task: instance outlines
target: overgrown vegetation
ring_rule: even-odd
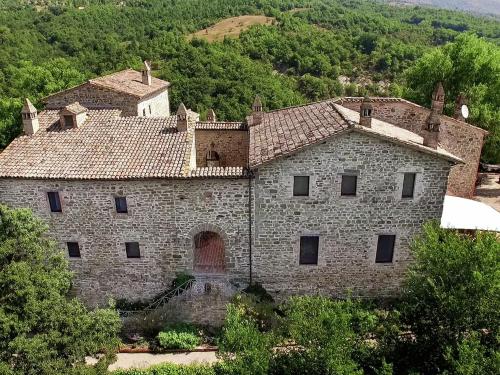
[[[100,352],[113,354],[118,345],[117,333],[120,327],[120,321],[115,311],[108,309],[87,310],[79,300],[68,297],[71,283],[71,274],[65,257],[54,243],[46,237],[46,225],[32,215],[28,209],[12,210],[0,204],[0,373],[12,375],[43,375],[92,373],[96,371],[106,369],[109,358],[104,357],[95,369],[84,365],[85,356],[94,355]]]
[[[339,1],[301,0],[215,0],[207,2],[203,0],[166,1],[158,0],[67,0],[22,1],[0,0],[0,147],[5,147],[20,131],[20,110],[23,97],[27,96],[40,108],[42,96],[81,82],[87,78],[128,67],[140,68],[142,59],[154,61],[154,74],[173,83],[171,102],[174,110],[180,101],[204,115],[211,106],[221,120],[241,120],[248,113],[255,94],[259,92],[268,110],[344,94],[363,95],[367,92],[378,95],[404,95],[423,104],[427,102],[436,80],[443,79],[450,104],[460,90],[469,94],[473,122],[497,134],[498,82],[498,52],[500,41],[499,21],[489,18],[476,18],[463,13],[418,7],[395,7],[364,0]],[[187,35],[205,28],[225,18],[247,14],[259,14],[277,18],[275,25],[255,26],[243,32],[238,39],[231,38],[213,43],[195,39],[189,41]],[[498,141],[491,140],[486,146],[484,161],[499,162]],[[479,37],[438,52],[437,47],[453,41],[464,32]],[[351,83],[343,85],[337,80],[344,75]],[[431,60],[431,68],[427,77],[426,63]],[[467,75],[468,67],[473,67],[474,75]],[[420,62],[406,74],[420,57]],[[421,57],[428,53],[434,58]]]
[[[202,340],[199,330],[193,325],[185,323],[179,323],[165,326],[162,331],[158,333],[157,339],[160,347],[164,349],[192,349],[201,344]]]

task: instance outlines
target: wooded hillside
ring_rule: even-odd
[[[203,115],[209,107],[213,107],[221,120],[241,120],[249,111],[254,94],[261,94],[267,110],[339,95],[389,95],[404,96],[427,106],[430,95],[429,88],[438,80],[444,80],[449,111],[458,92],[463,91],[471,97],[472,122],[489,129],[493,133],[483,158],[490,162],[500,162],[499,115],[500,70],[499,66],[500,22],[490,18],[478,18],[459,12],[412,7],[401,8],[363,0],[338,1],[302,0],[170,0],[71,0],[0,0],[0,146],[5,147],[20,131],[20,112],[22,98],[27,96],[39,107],[43,96],[81,82],[88,78],[127,67],[139,68],[143,59],[153,60],[154,75],[173,83],[171,104],[174,109],[181,101]],[[212,43],[187,36],[227,18],[241,15],[263,15],[277,19],[272,25],[256,25],[234,37]],[[440,48],[465,34],[453,47]],[[432,70],[424,69],[431,60]]]

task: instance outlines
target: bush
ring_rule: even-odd
[[[112,375],[215,375],[214,368],[208,365],[179,365],[166,363],[160,365],[149,367],[151,368],[143,369],[117,370],[112,372]]]
[[[187,324],[176,324],[174,325],[170,325],[164,328],[164,330],[158,334],[157,338],[160,346],[165,349],[184,349],[188,350],[193,349],[197,346],[201,344],[201,338],[197,329],[193,325]]]

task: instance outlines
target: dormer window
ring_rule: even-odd
[[[71,115],[64,115],[64,127],[69,128],[73,128],[74,126],[74,117]]]
[[[63,108],[60,112],[60,119],[61,127],[65,129],[76,128],[80,127],[86,120],[87,116],[87,108],[84,107],[77,102],[75,102]]]

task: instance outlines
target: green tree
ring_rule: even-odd
[[[470,34],[462,34],[452,42],[439,49],[433,50],[423,56],[410,68],[406,72],[405,77],[407,88],[406,97],[421,104],[429,105],[432,91],[437,81],[443,81],[446,93],[446,114],[452,114],[456,97],[462,92],[469,98],[470,116],[470,122],[489,131],[491,135],[487,136],[483,157],[484,162],[500,163],[500,113],[498,109],[500,105],[500,47]]]
[[[117,345],[117,333],[120,327],[120,321],[115,311],[108,309],[97,309],[89,312],[78,300],[68,298],[71,282],[71,273],[68,269],[67,260],[52,240],[46,236],[46,226],[27,209],[12,210],[0,204],[0,369],[10,369],[12,374],[34,375],[78,373],[84,369],[84,358],[88,355],[94,355],[102,350],[110,353]]]
[[[479,233],[476,237],[468,236],[452,231],[441,229],[436,222],[425,225],[424,234],[411,245],[416,260],[410,270],[404,287],[403,302],[401,307],[402,321],[415,336],[415,341],[411,343],[408,351],[409,361],[420,371],[427,374],[438,373],[452,368],[453,361],[463,360],[479,341],[485,350],[475,354],[494,353],[498,357],[498,339],[500,319],[500,243],[494,234]]]

